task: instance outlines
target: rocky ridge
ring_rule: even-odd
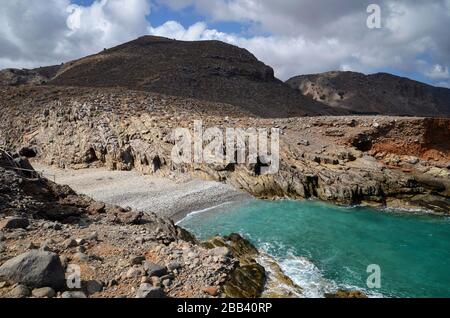
[[[275,78],[273,69],[256,59],[254,55],[244,49],[218,41],[180,41],[154,36],[145,36],[82,59],[65,63],[50,80],[49,85],[87,87],[119,87],[215,102],[228,103],[236,106],[243,111],[251,113],[253,116],[278,117],[329,114],[346,114],[348,111],[339,111],[305,97],[285,83]]]
[[[335,71],[320,74],[302,75],[291,78],[286,83],[306,96],[336,109],[341,109],[366,114],[406,116],[417,116],[450,117],[450,89],[431,86],[423,83],[385,73],[366,75],[354,72],[339,72]]]

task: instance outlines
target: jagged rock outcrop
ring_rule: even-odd
[[[336,109],[342,109],[362,114],[396,115],[403,116],[417,116],[450,117],[450,89],[435,87],[419,82],[385,73],[368,75],[352,72],[327,72],[327,73],[297,76],[288,80],[287,84],[301,92],[302,94]]]
[[[46,77],[33,70],[21,69],[5,69],[0,71],[0,86],[10,86],[27,85],[25,84],[32,85],[40,85],[44,84],[48,82],[49,78]]]

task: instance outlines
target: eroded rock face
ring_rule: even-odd
[[[172,160],[171,153],[175,142],[172,135],[173,129],[180,127],[192,128],[194,118],[175,107],[168,114],[159,109],[151,115],[131,111],[125,116],[122,112],[125,106],[120,104],[105,117],[100,114],[106,111],[105,105],[92,102],[73,107],[69,104],[53,105],[47,114],[41,109],[29,123],[32,134],[25,144],[38,149],[38,159],[60,167],[81,168],[103,166],[117,170],[135,169],[147,174],[166,176],[172,173],[188,173],[198,177],[225,182],[260,198],[315,198],[340,204],[367,204],[377,206],[430,209],[442,215],[450,211],[449,194],[449,178],[450,146],[447,141],[450,134],[450,120],[388,117],[323,117],[268,120],[240,117],[225,118],[214,115],[203,116],[203,127],[235,127],[282,128],[280,139],[280,171],[272,175],[260,175],[255,166],[231,164],[227,165],[175,164]],[[21,136],[20,131],[7,129],[4,134],[9,144],[16,144],[15,149],[25,145],[17,143]],[[436,203],[432,204],[426,203],[423,196]],[[9,116],[1,118],[7,126]],[[438,187],[430,186],[431,182],[442,185]]]
[[[13,86],[23,85],[27,84],[36,85],[41,85],[47,83],[49,79],[35,71],[31,70],[23,69],[6,69],[4,70],[0,70],[0,85]]]
[[[450,95],[450,89],[435,87],[405,78],[398,77],[390,74],[382,73],[368,75],[352,72],[328,72],[320,74],[296,76],[287,81],[290,86],[301,91],[303,95],[308,96],[316,100],[338,109],[345,109],[364,114],[372,114],[410,116],[450,116],[450,109],[449,105]]]

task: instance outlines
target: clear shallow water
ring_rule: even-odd
[[[305,201],[283,201],[271,202],[255,200],[235,205],[231,205],[189,216],[178,224],[194,233],[200,238],[207,239],[216,235],[226,235],[236,231],[248,238],[257,246],[276,258],[288,275],[307,290],[306,297],[320,297],[325,292],[341,287],[356,287],[375,295],[382,295],[386,297],[450,297],[450,218],[386,213],[367,208],[344,208],[319,202]],[[381,269],[381,289],[367,290],[366,281],[369,275],[366,271],[369,264],[378,264]]]

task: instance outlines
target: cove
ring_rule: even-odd
[[[246,202],[224,206],[204,212],[190,215],[178,224],[194,233],[201,239],[207,239],[216,235],[226,235],[236,232],[249,239],[259,248],[277,259],[283,269],[292,279],[306,290],[305,297],[322,297],[325,293],[341,288],[357,288],[373,296],[394,297],[450,297],[450,218],[428,216],[396,211],[380,211],[369,208],[357,207],[347,208],[314,201],[270,201],[252,200]],[[369,289],[366,284],[368,276],[367,267],[374,264],[381,268],[381,289]]]

